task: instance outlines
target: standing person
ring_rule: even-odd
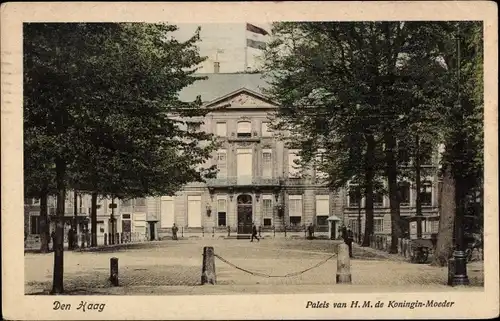
[[[54,230],[51,233],[52,247],[52,251],[56,250],[55,249],[55,245],[56,241],[55,243],[56,234]]]
[[[175,223],[174,223],[172,227],[172,238],[173,240],[177,240],[178,238],[177,239],[177,234],[178,228]]]
[[[73,230],[71,227],[68,231],[68,250],[72,250],[73,248]]]
[[[353,233],[350,227],[350,225],[347,229],[345,241],[346,245],[347,244],[349,248],[349,255],[351,259],[353,257],[352,252],[352,244],[354,237]]]
[[[259,243],[260,241],[260,240],[257,234],[257,229],[255,224],[253,224],[252,229],[251,243],[252,241],[253,243],[253,239],[256,238]]]
[[[347,235],[347,229],[345,225],[343,225],[341,229],[341,236],[344,241],[346,241]]]

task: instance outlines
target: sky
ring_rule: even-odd
[[[268,41],[270,37],[252,33],[246,30],[246,23],[202,23],[200,24],[177,24],[179,29],[171,35],[180,41],[188,40],[194,33],[197,27],[201,27],[199,47],[201,56],[207,56],[207,60],[203,62],[199,73],[212,73],[214,70],[214,62],[216,58],[220,63],[220,73],[231,73],[244,71],[246,38],[261,41]],[[262,51],[254,48],[247,48],[247,65],[251,69],[259,66],[259,61]],[[249,22],[266,30],[271,33],[271,23],[257,23]]]

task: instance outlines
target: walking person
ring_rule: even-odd
[[[345,242],[348,246],[349,250],[349,255],[351,259],[353,257],[352,250],[352,244],[354,237],[353,233],[350,227],[351,226],[349,226],[346,231],[346,236],[344,240]]]
[[[254,238],[257,239],[258,242],[260,242],[260,240],[257,234],[257,229],[255,224],[253,224],[252,228],[252,232],[251,241],[252,243]]]

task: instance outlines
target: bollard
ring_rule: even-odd
[[[119,285],[118,276],[118,258],[114,257],[110,259],[110,282],[113,284],[111,285],[117,286]]]
[[[212,238],[214,238],[215,231],[215,227],[213,227],[212,230]]]
[[[228,226],[227,228],[228,234],[228,238],[230,235],[230,229],[231,231],[230,226]]]
[[[107,246],[107,235],[105,232],[104,237],[104,245]]]
[[[287,233],[286,226],[285,224],[284,229],[284,237],[286,238]]]
[[[203,250],[203,260],[201,280],[201,284],[203,285],[207,283],[212,284],[216,284],[215,262],[214,249],[213,247],[204,247]]]
[[[275,227],[273,224],[273,238],[275,238]]]
[[[184,234],[183,236],[183,225],[181,228],[181,236],[183,239]]]
[[[453,286],[453,279],[455,268],[455,260],[452,256],[448,261],[448,281],[447,285],[449,286]]]
[[[344,243],[338,244],[337,263],[336,284],[347,283],[352,283],[350,268],[350,264],[349,249],[348,245]]]
[[[204,227],[200,228],[202,229],[202,237],[204,237]]]

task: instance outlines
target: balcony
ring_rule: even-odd
[[[239,186],[276,186],[280,184],[280,178],[271,178],[244,176],[240,177],[231,177],[211,179],[207,180],[207,185],[210,187],[218,187]]]

